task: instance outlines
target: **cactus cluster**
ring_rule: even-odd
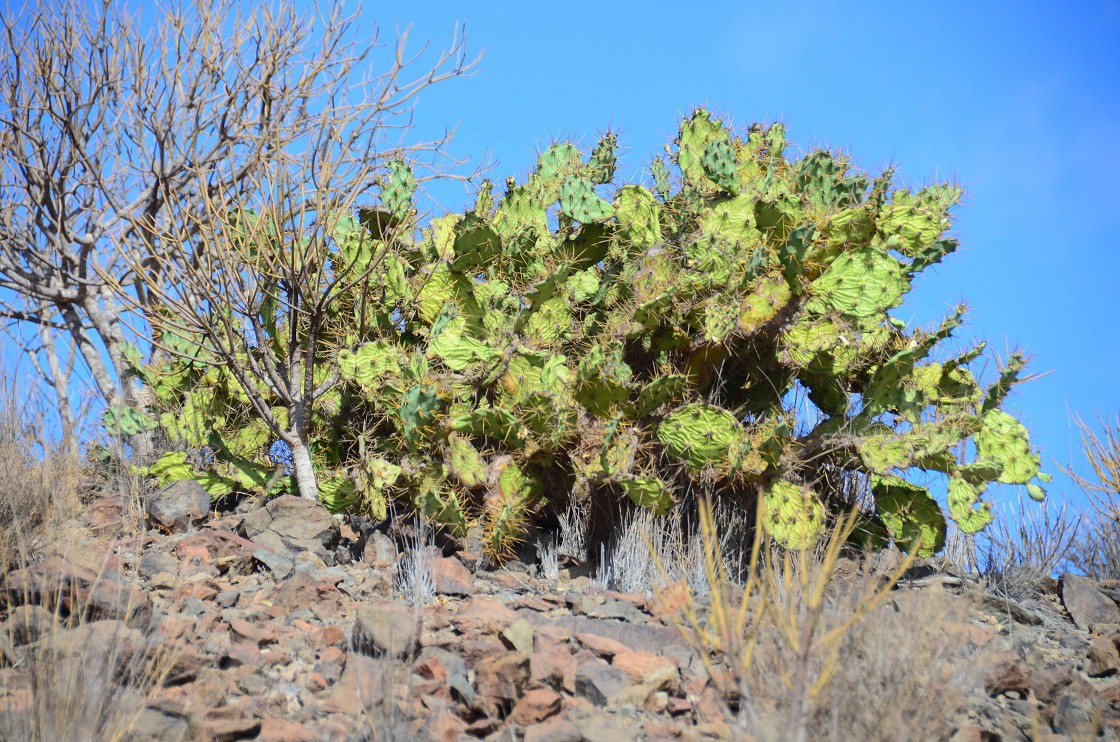
[[[984,347],[934,361],[934,351],[961,325],[963,306],[935,329],[908,328],[889,313],[901,303],[916,276],[957,248],[945,232],[961,190],[950,184],[892,191],[892,171],[870,180],[837,154],[820,149],[796,161],[786,156],[783,126],[754,126],[741,137],[701,108],[682,121],[669,164],[659,156],[650,167],[651,188],[632,183],[615,187],[617,137],[608,132],[586,158],[572,143],[558,143],[544,150],[528,177],[481,185],[472,211],[435,218],[419,230],[387,230],[371,209],[339,219],[337,241],[348,262],[371,267],[371,277],[340,310],[329,339],[330,367],[343,381],[314,409],[314,458],[328,507],[383,512],[390,498],[407,502],[456,535],[478,523],[486,547],[496,559],[508,553],[547,499],[621,497],[663,513],[695,483],[750,505],[761,497],[762,527],[788,548],[807,546],[843,499],[824,472],[843,470],[863,478],[876,502],[867,527],[909,550],[933,554],[944,542],[945,516],[930,491],[904,478],[916,468],[948,478],[947,514],[964,532],[976,532],[992,519],[980,496],[991,482],[1027,485],[1032,496],[1041,497],[1039,462],[1023,426],[999,407],[1023,366],[1016,355],[996,382],[984,388],[971,370]],[[144,374],[165,407],[159,420],[172,439],[215,450],[215,466],[203,472],[170,454],[150,472],[165,479],[197,475],[217,494],[234,489],[291,486],[268,475],[268,439],[227,368],[209,365],[202,349]],[[402,163],[394,163],[382,192],[383,210],[399,221],[408,218],[415,181]]]

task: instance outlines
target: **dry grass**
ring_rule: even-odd
[[[1085,523],[1081,536],[1071,557],[1071,563],[1077,570],[1097,579],[1120,579],[1120,416],[1099,420],[1104,432],[1098,435],[1081,419],[1075,420],[1081,433],[1082,449],[1092,471],[1091,475],[1083,476],[1071,468],[1066,471],[1086,494],[1092,505],[1092,518]]]
[[[984,551],[984,576],[989,588],[1001,596],[1015,600],[1022,600],[1037,597],[1046,581],[1065,566],[1074,552],[1082,529],[1082,517],[1070,510],[1065,503],[1058,505],[1049,499],[1041,503],[1026,503],[1020,498],[1014,511],[999,514],[986,532],[987,542]]]
[[[177,658],[177,643],[154,634],[139,620],[95,620],[94,604],[74,602],[74,583],[60,576],[35,593],[16,587],[15,577],[40,564],[47,553],[66,559],[73,541],[81,537],[73,520],[83,507],[81,492],[90,472],[44,435],[41,411],[19,401],[10,386],[0,397],[0,563],[4,577],[0,609],[0,739],[64,742],[71,740],[126,740],[148,701],[155,695]],[[87,591],[90,596],[119,579],[127,592],[129,576],[111,575],[103,563]],[[134,482],[127,496],[137,495]]]
[[[842,556],[855,519],[846,517],[812,548],[793,553],[776,548],[757,533],[744,585],[730,578],[719,549],[720,540],[712,509],[702,503],[699,521],[708,599],[691,598],[676,619],[684,638],[703,660],[715,688],[719,689],[733,735],[768,740],[847,739],[878,740],[947,738],[973,682],[965,645],[951,631],[961,631],[967,616],[966,601],[938,592],[891,592],[912,563],[912,558],[883,559],[865,555],[862,561]]]

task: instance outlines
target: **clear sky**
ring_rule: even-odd
[[[1057,465],[1081,462],[1072,415],[1079,414],[1100,431],[1096,416],[1120,414],[1120,286],[1120,1],[1056,3],[1010,2],[786,2],[628,3],[572,0],[563,3],[501,2],[391,2],[372,5],[363,12],[390,38],[396,25],[413,24],[412,39],[445,45],[456,21],[465,22],[469,46],[486,53],[476,75],[427,92],[416,110],[421,129],[459,124],[455,152],[477,158],[487,151],[497,164],[491,174],[498,183],[508,174],[522,175],[534,164],[536,151],[558,137],[571,137],[591,146],[606,127],[618,127],[626,147],[621,176],[632,176],[675,135],[678,118],[701,102],[744,127],[755,121],[784,121],[790,141],[804,151],[823,144],[848,150],[855,164],[874,173],[891,163],[899,166],[898,184],[917,185],[949,177],[967,188],[954,228],[963,249],[921,277],[898,317],[929,326],[963,298],[972,309],[962,337],[986,339],[1002,352],[1018,346],[1035,358],[1031,370],[1050,374],[1017,390],[1009,407],[1026,422],[1056,479],[1050,494],[1084,503]],[[468,198],[458,189],[444,199],[448,208],[463,208]]]

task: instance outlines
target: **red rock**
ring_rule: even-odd
[[[985,688],[989,695],[993,697],[1008,693],[1015,693],[1026,697],[1029,691],[1031,680],[1030,673],[1022,665],[1017,656],[1008,651],[1004,651],[985,657],[984,661],[987,666],[985,674]]]
[[[534,652],[530,657],[531,680],[535,684],[544,685],[574,693],[574,683],[577,666],[577,661],[567,646],[538,639]]]
[[[338,646],[337,647],[345,646],[346,640],[346,635],[343,626],[335,624],[319,627],[309,630],[309,641],[312,647],[317,648]]]
[[[301,724],[290,720],[275,718],[265,718],[261,722],[259,742],[314,742],[317,738]]]
[[[466,605],[462,607],[459,613],[451,622],[464,632],[471,627],[476,627],[488,633],[496,633],[510,624],[517,618],[516,613],[495,599],[480,597],[474,597]]]
[[[631,651],[628,646],[616,640],[590,633],[576,634],[575,638],[585,647],[600,656],[608,659],[619,654]]]
[[[669,617],[677,613],[688,604],[691,598],[691,593],[686,582],[682,580],[670,584],[654,592],[653,596],[647,601],[645,607],[655,618]]]
[[[448,709],[434,709],[425,720],[424,727],[428,739],[434,742],[458,742],[468,729],[468,724]]]
[[[562,707],[562,701],[561,696],[551,689],[541,689],[528,690],[516,703],[509,718],[515,723],[524,726],[535,724],[543,721],[559,713]]]
[[[476,590],[471,573],[459,560],[453,557],[438,557],[434,560],[433,571],[433,578],[436,592],[440,594],[469,596],[474,594]]]
[[[416,662],[413,666],[413,672],[425,679],[443,682],[448,676],[447,670],[437,657],[428,657]]]
[[[692,710],[692,705],[687,699],[674,697],[670,697],[667,706],[667,712],[672,715],[675,716],[687,713]]]
[[[659,719],[647,720],[643,726],[643,732],[646,738],[675,738],[681,736],[681,728],[677,723],[670,721]]]
[[[648,679],[656,674],[660,677],[668,672],[676,673],[676,667],[668,658],[645,652],[624,651],[616,654],[613,659],[612,664],[626,672],[634,684],[647,683]]]
[[[479,696],[499,702],[512,704],[521,696],[523,688],[531,676],[529,655],[515,652],[510,652],[505,654],[484,659],[475,666],[475,687]]]

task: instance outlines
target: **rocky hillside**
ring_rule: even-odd
[[[679,631],[686,587],[682,582],[648,593],[623,594],[596,587],[587,570],[572,564],[553,580],[540,577],[538,565],[515,561],[493,570],[468,550],[412,549],[399,529],[354,528],[315,505],[288,495],[237,513],[211,514],[207,499],[181,481],[148,500],[149,528],[131,533],[121,499],[102,497],[5,580],[0,645],[0,728],[12,740],[30,727],[29,714],[72,713],[94,738],[145,740],[265,740],[269,741],[467,739],[550,741],[773,739],[781,734],[783,682],[772,669],[776,657],[761,639],[750,685],[731,688]],[[1070,576],[1046,583],[1037,596],[1012,600],[983,584],[930,563],[914,565],[887,600],[852,629],[833,680],[815,697],[812,739],[1062,740],[1116,737],[1120,726],[1120,585]],[[845,558],[833,578],[836,584],[859,581],[869,565]],[[414,609],[430,588],[433,599]]]

